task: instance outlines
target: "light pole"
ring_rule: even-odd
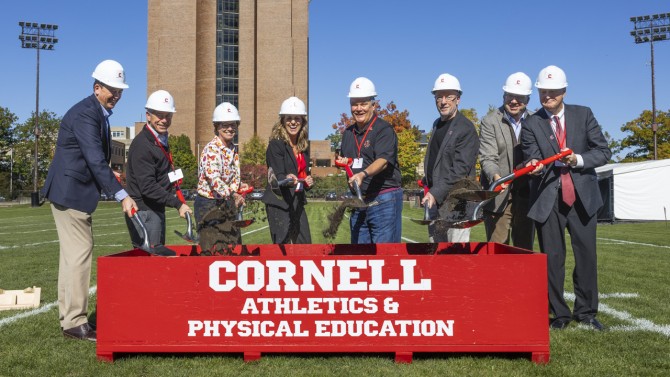
[[[653,134],[654,161],[657,159],[657,135],[658,125],[656,121],[655,90],[654,59],[654,42],[670,39],[670,13],[663,13],[659,14],[635,17],[631,17],[630,21],[634,23],[634,30],[629,33],[633,36],[636,44],[646,43],[649,42],[651,47],[651,77],[652,99],[652,122],[651,127]]]
[[[29,48],[37,50],[36,87],[36,104],[34,134],[35,138],[34,171],[34,187],[31,196],[31,205],[35,207],[39,206],[39,194],[37,189],[38,179],[38,145],[40,133],[39,122],[39,94],[40,50],[53,50],[55,45],[59,41],[55,36],[55,32],[58,28],[58,25],[21,21],[19,24],[21,28],[21,33],[19,36],[22,48]]]

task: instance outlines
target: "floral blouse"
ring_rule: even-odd
[[[230,197],[233,193],[238,191],[241,183],[239,154],[233,149],[227,148],[219,138],[215,136],[213,140],[208,143],[203,150],[200,157],[199,176],[197,192],[201,196],[212,199],[225,199]]]

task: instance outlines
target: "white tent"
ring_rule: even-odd
[[[612,220],[666,220],[670,213],[670,159],[628,163],[622,163],[608,164],[596,169],[601,185],[601,190],[605,204],[605,209],[610,205],[613,212]],[[604,192],[603,187],[609,187],[611,193]],[[603,182],[608,183],[603,186]]]

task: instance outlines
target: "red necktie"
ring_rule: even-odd
[[[561,168],[561,173],[560,177],[561,181],[562,193],[563,202],[570,207],[573,205],[576,199],[573,181],[569,172],[569,169],[566,165]],[[556,135],[558,144],[561,149],[565,147],[565,142],[566,138],[563,127],[561,124],[560,119],[556,116],[552,116],[556,126]]]

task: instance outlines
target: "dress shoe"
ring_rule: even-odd
[[[83,340],[87,340],[89,341],[96,342],[96,331],[92,329],[86,322],[85,324],[68,329],[63,330],[63,335],[68,338]]]
[[[580,322],[580,323],[592,328],[597,331],[605,331],[606,327],[599,322],[596,318],[588,318],[581,321]]]
[[[569,318],[554,318],[550,323],[550,329],[562,330],[566,328],[568,328],[567,327],[571,321]]]

